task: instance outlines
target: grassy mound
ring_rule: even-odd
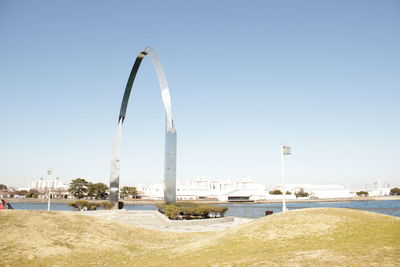
[[[211,265],[224,266],[228,265],[243,266],[297,266],[307,265],[318,266],[331,265],[335,266],[352,265],[400,266],[400,218],[353,210],[321,208],[322,209],[305,209],[276,214],[262,218],[226,231],[202,233],[177,233],[156,231],[72,213],[5,210],[0,212],[0,255],[4,266],[97,266],[101,265],[120,266],[204,266]]]

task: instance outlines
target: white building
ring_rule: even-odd
[[[28,188],[31,189],[43,190],[52,189],[62,189],[66,190],[68,189],[68,185],[67,183],[62,181],[57,177],[54,179],[45,180],[42,178],[28,182]]]
[[[309,194],[309,197],[314,198],[345,198],[355,196],[347,189],[341,185],[324,185],[302,184],[285,184],[285,190],[290,192],[292,194],[286,196],[287,199],[291,199],[295,198],[294,192],[298,192],[302,189]],[[267,198],[270,199],[282,198],[282,195],[270,195],[268,194]],[[277,185],[270,190],[272,191],[276,189],[282,191],[282,185]]]
[[[177,180],[176,187],[176,195],[178,200],[208,200],[229,201],[227,200],[236,201],[251,201],[265,199],[265,185],[261,183],[248,178],[240,181],[233,181],[229,180],[221,181],[213,179],[208,179],[204,177],[198,177],[197,179],[181,182]],[[157,183],[149,186],[141,185],[136,186],[138,190],[141,194],[143,199],[148,199],[161,200],[164,196],[164,187],[163,183]]]
[[[353,191],[354,195],[356,195],[356,193],[360,191],[364,191],[368,192],[368,196],[386,196],[390,195],[390,191],[391,189],[389,186],[389,184],[387,184],[387,187],[384,187],[381,179],[379,179],[378,182],[374,183],[375,184],[375,188],[373,189],[362,189]]]
[[[278,190],[283,191],[281,184],[275,186],[267,191],[265,185],[252,179],[248,178],[238,181],[209,179],[205,177],[199,177],[195,179],[187,181],[177,181],[176,188],[176,192],[177,200],[205,200],[228,201],[245,201],[268,200],[281,200],[283,195],[277,195],[269,194],[269,191]],[[332,198],[347,198],[356,196],[355,192],[351,191],[344,186],[331,184],[332,185],[297,184],[285,184],[285,190],[291,192],[285,196],[287,200],[296,199],[295,193],[302,189],[309,194],[309,198],[327,199]],[[137,188],[143,199],[162,200],[164,196],[164,184],[161,182],[149,186],[143,185],[138,185]],[[389,195],[390,188],[380,188],[375,190],[369,190],[370,196]]]
[[[366,189],[352,190],[351,194],[352,193],[355,196],[357,196],[357,192],[361,191],[365,191],[368,192],[368,196],[376,197],[377,196],[389,196],[391,188],[388,187],[384,188],[380,187],[381,188],[371,189]]]
[[[369,196],[389,196],[390,194],[390,192],[391,188],[376,188],[378,189],[368,190],[367,191],[369,194]]]
[[[136,187],[142,199],[157,200],[162,200],[164,197],[164,183],[155,183],[157,184],[149,185],[141,185],[143,184],[136,185]]]

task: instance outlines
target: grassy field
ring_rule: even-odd
[[[373,213],[344,209],[320,208],[318,209],[305,209],[276,214],[255,220],[226,231],[201,233],[177,233],[156,231],[72,213],[6,210],[0,212],[0,266],[268,266],[400,266],[400,218]]]

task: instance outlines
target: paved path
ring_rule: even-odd
[[[108,211],[100,210],[98,211],[93,211],[81,212],[81,214],[105,219],[123,223],[126,223],[151,229],[179,232],[195,232],[218,231],[225,230],[253,220],[249,218],[231,217],[216,219],[181,221],[173,221],[168,219],[157,211],[140,211],[114,210]]]

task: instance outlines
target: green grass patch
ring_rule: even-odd
[[[347,209],[320,208],[296,210],[264,217],[228,230],[202,233],[180,233],[152,230],[69,212],[55,212],[8,210],[0,211],[0,254],[3,265],[18,266],[198,266],[400,266],[400,218],[373,213]]]

